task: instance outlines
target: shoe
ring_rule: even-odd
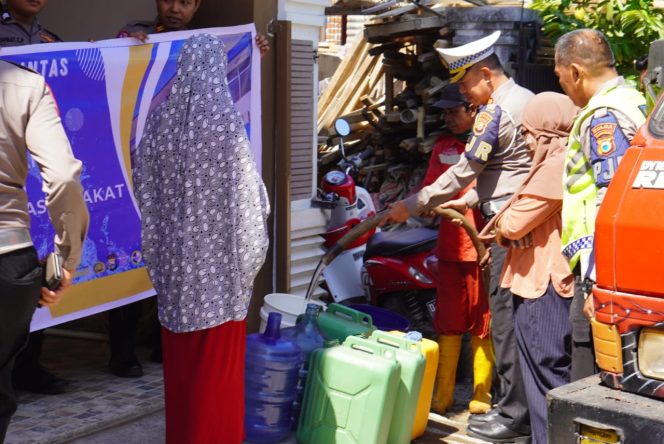
[[[439,349],[439,357],[438,368],[436,378],[436,388],[433,395],[431,411],[441,415],[451,408],[454,402],[453,397],[456,380],[456,370],[461,349],[462,335],[439,335],[438,339]]]
[[[500,414],[497,408],[494,408],[483,414],[474,414],[470,415],[468,420],[470,424],[477,423],[492,422],[496,421]]]
[[[128,359],[123,359],[119,357],[112,357],[109,363],[110,372],[119,377],[128,378],[137,378],[143,376],[143,370],[141,365],[135,357]]]
[[[493,354],[491,338],[490,336],[483,338],[473,335],[470,340],[473,360],[473,372],[474,376],[473,381],[474,391],[472,399],[469,404],[469,410],[471,414],[483,414],[487,412],[491,409],[491,383],[493,367]]]
[[[469,436],[495,443],[504,443],[529,444],[531,439],[530,434],[521,433],[511,429],[507,426],[499,422],[495,421],[496,422],[486,422],[470,424],[467,429],[468,435]]]
[[[33,393],[48,395],[54,395],[66,393],[69,382],[47,371],[40,365],[27,372],[14,373],[13,381],[13,386],[17,389]]]

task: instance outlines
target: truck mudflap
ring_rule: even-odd
[[[626,392],[614,390],[600,384],[600,379],[595,375],[550,391],[547,395],[548,409],[548,444],[569,444],[634,443],[639,444],[664,443],[664,410],[661,401]]]

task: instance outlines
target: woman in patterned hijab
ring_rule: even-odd
[[[135,193],[142,215],[142,239],[143,253],[152,282],[158,294],[159,321],[162,325],[167,443],[221,442],[241,443],[243,435],[245,319],[255,277],[263,264],[269,243],[266,228],[269,205],[265,188],[254,162],[241,115],[234,107],[226,80],[226,58],[221,40],[209,35],[196,35],[186,41],[179,56],[177,76],[167,101],[154,110],[148,119],[143,137],[134,155],[133,176]]]

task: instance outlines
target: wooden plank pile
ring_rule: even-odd
[[[333,125],[336,119],[342,117],[351,123],[352,134],[345,139],[348,156],[361,152],[373,153],[362,163],[357,181],[377,196],[375,200],[379,208],[392,201],[404,197],[420,184],[426,170],[429,155],[436,141],[444,131],[440,110],[433,106],[448,83],[449,76],[434,48],[457,46],[459,38],[470,38],[475,31],[482,37],[495,29],[505,29],[509,39],[516,28],[513,23],[496,20],[474,31],[460,18],[469,12],[474,16],[484,8],[450,7],[442,6],[438,1],[422,1],[403,4],[376,16],[366,24],[364,36],[353,43],[318,101],[319,171],[320,178],[337,164],[341,155],[335,144]],[[509,57],[514,50],[512,41],[506,40],[504,53]],[[493,18],[501,14],[489,7],[486,13]]]

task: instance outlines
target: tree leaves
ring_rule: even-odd
[[[621,74],[632,76],[635,72],[633,66],[634,60],[646,54],[651,43],[655,40],[664,38],[664,11],[653,6],[654,0],[581,0],[577,1],[567,0],[533,0],[530,7],[538,11],[543,22],[543,32],[554,41],[562,35],[575,29],[587,28],[598,29],[605,34],[614,52],[618,70]]]

